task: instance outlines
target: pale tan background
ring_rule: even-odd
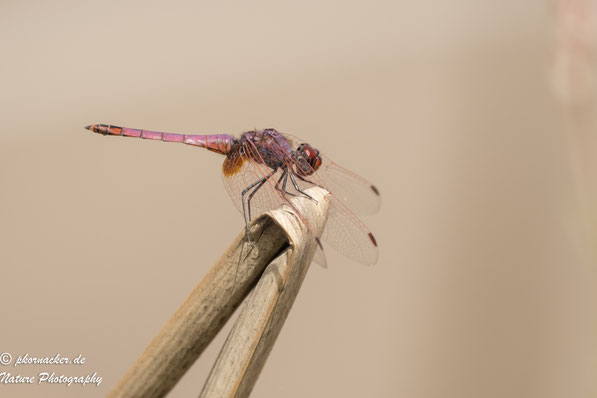
[[[381,213],[365,219],[379,239],[380,261],[369,269],[328,251],[329,270],[313,267],[254,391],[254,397],[594,397],[595,270],[585,262],[577,234],[568,156],[560,113],[549,86],[553,39],[553,11],[549,2],[501,1],[252,2],[231,4],[222,2],[4,2],[0,6],[0,318],[0,352],[41,356],[84,354],[88,362],[82,367],[0,367],[0,371],[32,375],[46,368],[69,375],[101,374],[101,387],[0,385],[0,397],[98,397],[106,394],[242,228],[242,219],[228,198],[219,176],[222,158],[194,147],[93,135],[82,126],[100,122],[161,131],[193,133],[238,133],[251,128],[273,127],[304,138],[345,166],[371,179],[384,195]],[[169,396],[196,397],[223,340],[221,334]]]

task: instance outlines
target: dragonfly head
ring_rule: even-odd
[[[298,152],[302,157],[309,165],[311,167],[312,171],[303,174],[310,175],[320,167],[322,163],[322,161],[318,150],[306,143],[302,143],[297,149]]]

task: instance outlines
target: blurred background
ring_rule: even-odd
[[[592,397],[596,395],[596,290],[597,160],[595,1],[474,1],[428,2],[382,1],[131,2],[15,1],[0,2],[0,317],[0,352],[35,357],[84,355],[82,366],[0,366],[0,371],[32,377],[45,370],[76,377],[96,373],[104,378],[100,385],[0,385],[0,395],[15,397],[98,397],[106,395],[244,226],[242,218],[229,199],[219,176],[223,157],[189,146],[94,135],[82,128],[90,122],[180,133],[241,133],[249,129],[272,127],[301,137],[344,166],[371,180],[382,191],[382,212],[363,219],[375,233],[380,247],[379,263],[366,268],[328,250],[328,270],[313,266],[254,390],[254,397]],[[229,329],[229,324],[168,396],[197,396]]]

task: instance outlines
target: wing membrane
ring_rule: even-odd
[[[368,228],[357,217],[351,210],[364,214],[371,214],[379,209],[380,201],[378,191],[365,179],[334,163],[326,157],[322,157],[323,163],[317,171],[303,170],[306,166],[297,162],[289,152],[289,148],[296,149],[299,143],[295,137],[283,135],[275,139],[257,139],[253,142],[246,142],[239,151],[239,156],[243,157],[243,161],[224,169],[224,183],[233,202],[239,210],[243,212],[242,191],[271,174],[270,178],[254,193],[250,204],[252,218],[277,207],[288,200],[292,195],[301,195],[301,191],[313,186],[323,187],[330,192],[330,204],[328,220],[321,238],[324,242],[348,257],[364,264],[373,264],[377,261],[378,253],[376,242]],[[283,183],[283,169],[289,170],[284,195],[276,186]],[[266,159],[277,163],[279,167],[275,173],[267,164]],[[299,215],[312,234],[312,229],[300,214]],[[302,174],[309,175],[301,179]],[[301,169],[303,173],[296,174]]]

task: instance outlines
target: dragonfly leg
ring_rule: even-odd
[[[297,174],[295,174],[301,181],[314,185],[323,189],[327,190],[327,188],[316,183],[308,180],[301,176]]]
[[[245,222],[245,226],[247,238],[250,243],[251,243],[248,224],[249,224],[251,218],[250,211],[250,201],[252,197],[255,193],[277,170],[273,170],[270,174],[252,184],[248,187],[243,190],[241,194],[241,198],[243,210],[243,215]],[[247,202],[247,207],[245,207],[245,202],[244,197],[247,192],[252,189],[254,190],[251,193]],[[248,212],[248,217],[246,216]]]
[[[302,191],[298,185],[294,177],[294,174],[290,174],[290,178],[296,191],[300,193],[309,199],[317,203],[317,201],[309,195]],[[305,180],[304,180],[299,176],[300,179],[306,182],[310,182]],[[316,185],[318,184],[313,184]]]
[[[286,167],[278,180],[275,187],[281,194],[287,205],[289,205],[296,213],[300,214],[300,212],[292,202],[288,200],[287,195],[296,197],[300,196],[286,190],[286,185],[289,174],[292,181],[292,175]],[[293,181],[296,190],[310,199],[314,200],[313,198],[298,189],[298,184],[296,184],[296,181]],[[322,249],[321,244],[318,237],[316,237],[317,242]],[[282,181],[282,187],[279,186]]]
[[[251,216],[251,210],[250,203],[253,197],[257,192],[265,183],[275,172],[275,169],[274,172],[269,174],[269,175],[258,181],[255,185],[252,191],[249,195],[247,200],[248,220],[250,221],[252,217]]]
[[[276,184],[275,189],[279,191],[286,200],[286,194],[297,197],[299,195],[286,191],[286,185],[288,177],[288,169],[285,169],[281,176]],[[282,181],[282,187],[279,186]]]

